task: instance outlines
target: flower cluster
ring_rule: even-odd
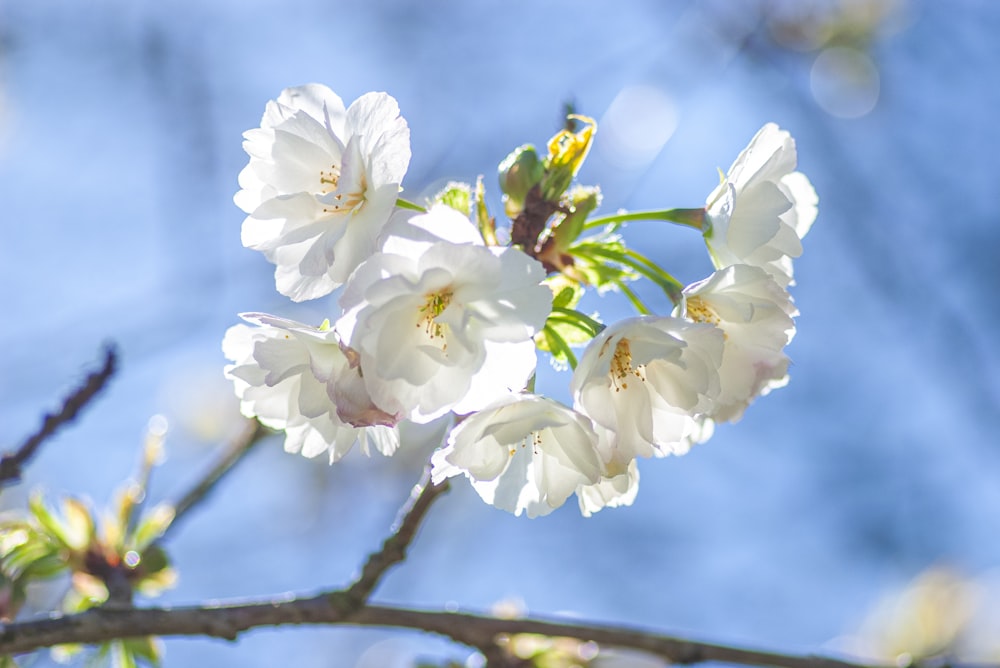
[[[792,263],[816,214],[816,196],[806,177],[796,171],[795,144],[788,133],[769,123],[739,156],[703,208],[590,217],[601,201],[599,188],[571,185],[588,153],[596,126],[590,118],[572,115],[542,155],[530,144],[518,148],[500,164],[500,185],[510,229],[501,235],[485,204],[483,185],[451,184],[423,206],[399,198],[410,155],[408,127],[394,99],[384,93],[367,93],[348,107],[328,88],[315,84],[285,90],[267,105],[260,127],[245,134],[249,165],[241,172],[236,203],[247,213],[241,240],[274,263],[277,291],[298,302],[337,293],[339,310],[318,327],[253,312],[226,333],[223,347],[243,413],[286,433],[285,449],[311,457],[326,453],[333,463],[357,444],[390,456],[400,446],[399,423],[453,419],[446,441],[430,458],[435,481],[464,474],[484,501],[514,514],[545,515],[575,495],[584,514],[633,502],[638,488],[637,459],[682,454],[711,435],[715,423],[738,420],[752,400],[787,382],[788,359],[783,350],[793,337]],[[685,288],[647,257],[627,247],[617,230],[634,218],[670,221],[701,230],[717,272]],[[606,326],[575,308],[586,289],[615,290],[630,301],[639,315]],[[535,372],[539,350],[573,369],[570,406],[536,392]],[[672,313],[656,315],[628,285],[641,277],[654,281],[675,304]]]

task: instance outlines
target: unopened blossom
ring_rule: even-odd
[[[352,271],[376,250],[376,239],[392,214],[410,157],[409,130],[394,98],[384,93],[367,93],[346,108],[340,98],[324,85],[312,84],[284,90],[278,98],[267,103],[260,127],[245,133],[244,148],[251,158],[238,177],[241,189],[233,199],[248,215],[242,226],[243,246],[261,251],[274,265],[277,291],[299,302],[324,296],[345,282]]]
[[[376,406],[417,422],[427,422],[452,410],[458,413],[471,413],[506,395],[523,389],[536,365],[536,352],[532,337],[543,325],[551,309],[552,292],[541,284],[545,274],[541,264],[515,248],[489,248],[481,245],[395,236],[386,241],[384,249],[360,266],[346,286],[340,302],[345,312],[335,326],[345,342],[360,354],[360,368],[368,391]],[[446,228],[460,214],[442,207],[417,218],[424,229]]]
[[[525,511],[530,518],[545,515],[561,505],[582,485],[596,484],[600,479],[602,470],[596,435],[586,417],[548,398],[530,394],[507,396],[465,419],[449,435],[447,445],[432,455],[432,478],[435,482],[464,473],[484,502],[517,515]]]
[[[696,322],[713,324],[724,332],[725,342],[719,374],[720,378],[720,393],[709,416],[717,422],[737,421],[753,399],[787,383],[789,359],[783,351],[796,332],[793,317],[798,314],[789,294],[762,268],[739,264],[727,267],[684,289],[682,301],[675,313]]]
[[[710,434],[705,432],[705,415],[711,411],[719,391],[719,368],[722,356],[723,332],[712,325],[690,322],[674,317],[643,316],[620,321],[604,330],[588,344],[574,373],[571,385],[575,408],[589,417],[600,427],[609,430],[620,461],[628,461],[632,458],[686,453],[692,443],[701,442]]]
[[[243,318],[254,326],[239,324],[228,330],[223,341],[223,352],[233,363],[225,366],[225,375],[234,382],[235,390],[241,401],[241,411],[245,416],[258,418],[263,425],[286,432],[284,450],[314,457],[327,452],[331,463],[339,459],[358,442],[366,455],[372,445],[382,454],[390,455],[398,448],[399,439],[395,425],[400,419],[375,407],[351,381],[357,374],[333,331],[263,314],[243,314]],[[334,399],[338,394],[338,381],[350,383],[351,402],[339,407]],[[358,426],[353,426],[346,421],[353,420]]]
[[[762,268],[774,277],[781,288],[790,285],[793,275],[792,260],[802,254],[801,240],[810,228],[816,216],[817,196],[809,180],[796,169],[797,157],[795,143],[790,134],[771,122],[760,130],[732,164],[724,180],[706,200],[705,238],[716,269],[735,264],[747,264]]]

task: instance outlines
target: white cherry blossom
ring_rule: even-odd
[[[597,438],[588,419],[558,402],[532,394],[509,395],[468,417],[451,432],[446,446],[433,454],[432,479],[436,482],[464,473],[484,502],[517,515],[525,512],[531,518],[547,514],[564,503],[580,486],[597,484],[602,475],[602,464],[597,448]]]
[[[385,242],[384,249],[360,266],[346,286],[340,302],[345,312],[335,326],[345,342],[359,354],[364,383],[375,404],[390,413],[402,415],[416,422],[427,422],[451,410],[461,414],[476,411],[501,397],[523,389],[537,364],[533,336],[543,325],[551,309],[552,292],[541,284],[545,274],[542,265],[516,248],[491,248],[474,244],[394,236]],[[426,229],[433,229],[436,218],[447,228],[449,215],[437,208],[417,220]]]
[[[602,456],[611,458],[604,462],[601,478],[595,483],[580,486],[576,491],[581,514],[587,518],[606,507],[612,508],[631,505],[637,496],[639,483],[639,473],[636,459],[624,457],[612,446],[614,434],[598,426],[595,430],[599,434],[598,449]]]
[[[739,264],[727,267],[684,289],[682,303],[676,308],[676,314],[696,322],[710,323],[720,328],[725,333],[725,344],[720,369],[720,393],[709,416],[719,422],[738,420],[752,399],[787,384],[789,360],[783,350],[795,334],[794,318],[798,313],[787,291],[778,285],[768,273],[757,267]]]
[[[609,431],[617,460],[627,462],[633,458],[686,453],[691,444],[705,440],[708,436],[705,417],[712,409],[719,392],[719,368],[722,356],[723,332],[712,325],[693,323],[674,317],[644,316],[623,320],[608,327],[590,342],[581,357],[571,383],[575,408]]]
[[[233,200],[248,214],[242,226],[243,245],[262,252],[274,265],[277,290],[296,301],[320,298],[340,286],[357,266],[376,250],[376,239],[393,212],[401,184],[410,159],[409,130],[394,98],[384,93],[367,93],[346,108],[340,98],[324,85],[312,84],[284,90],[278,98],[267,103],[260,127],[245,133],[244,148],[251,158],[238,177],[241,188]]]
[[[263,314],[243,314],[243,318],[255,326],[238,324],[228,330],[223,341],[223,352],[233,363],[225,366],[225,375],[234,382],[235,390],[241,401],[241,411],[245,416],[258,418],[263,425],[286,432],[285,450],[313,458],[326,452],[331,463],[339,459],[359,441],[364,454],[368,454],[371,446],[383,454],[391,455],[399,445],[396,417],[378,409],[351,385],[352,402],[339,407],[334,398],[341,394],[337,381],[350,383],[357,374],[341,347],[334,332]],[[355,421],[360,427],[349,425],[342,416]]]
[[[724,180],[707,199],[705,239],[717,269],[734,264],[747,264],[760,267],[772,275],[782,289],[793,282],[792,260],[802,254],[801,240],[809,230],[816,216],[818,198],[808,178],[795,170],[797,161],[795,143],[790,134],[771,122],[760,130],[732,164]]]

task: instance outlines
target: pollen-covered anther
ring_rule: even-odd
[[[701,297],[693,296],[686,299],[686,312],[689,319],[695,322],[712,324],[719,327],[721,320],[719,316]],[[724,339],[728,339],[727,333],[723,332]]]
[[[335,189],[338,185],[341,172],[340,167],[335,164],[331,165],[329,172],[321,169],[319,173],[320,179],[320,192],[324,194],[328,193]]]
[[[539,453],[539,449],[542,444],[542,436],[540,432],[536,431],[532,431],[531,433],[523,437],[520,442],[520,447],[523,449],[527,447],[530,438],[533,454],[538,455]],[[515,454],[516,450],[512,448],[510,452],[511,457]]]
[[[422,326],[430,339],[443,339],[445,333],[442,325],[435,319],[442,314],[450,304],[453,294],[449,290],[426,295],[425,302],[419,309],[420,317],[416,325],[418,328]],[[442,345],[442,350],[446,350],[447,344],[445,341]]]
[[[645,365],[641,364],[633,366],[632,356],[628,339],[622,337],[617,344],[612,359],[610,373],[612,385],[617,392],[628,388],[628,380],[630,376],[634,376],[645,383]]]

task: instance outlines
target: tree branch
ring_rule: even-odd
[[[120,638],[147,636],[205,636],[235,640],[241,632],[258,627],[288,625],[338,625],[403,628],[435,633],[474,648],[495,646],[497,636],[526,633],[595,642],[604,647],[626,648],[643,651],[672,663],[687,665],[708,662],[783,668],[875,668],[876,664],[861,664],[827,657],[776,653],[695,641],[640,629],[584,623],[570,623],[534,618],[502,619],[468,613],[440,612],[364,604],[357,608],[346,591],[335,591],[310,597],[277,599],[199,607],[115,609],[98,608],[79,614],[0,625],[0,655],[23,653],[63,643],[93,644]]]
[[[206,497],[224,475],[247,454],[250,448],[270,432],[255,419],[248,419],[244,430],[234,439],[227,444],[218,460],[174,505],[174,518],[167,530],[168,532],[176,526],[179,519]]]
[[[420,481],[413,489],[407,502],[400,511],[396,521],[391,529],[392,533],[384,542],[380,550],[369,556],[358,579],[345,591],[349,599],[359,605],[367,600],[386,571],[392,566],[403,561],[406,556],[406,552],[427,512],[435,500],[449,490],[449,484],[447,480],[435,485],[430,482],[430,466],[427,466]]]
[[[82,385],[65,398],[58,413],[47,413],[44,417],[40,429],[34,434],[27,438],[15,452],[4,455],[0,461],[0,487],[20,481],[25,464],[34,456],[41,445],[58,431],[60,427],[72,421],[78,414],[104,387],[116,370],[117,364],[117,351],[112,343],[104,347],[104,360],[101,369],[89,374]]]

